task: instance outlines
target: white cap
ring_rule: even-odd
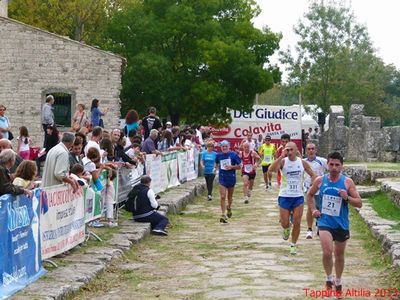
[[[171,125],[172,127],[172,123],[169,121],[165,123],[167,124],[165,125]]]

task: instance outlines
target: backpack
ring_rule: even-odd
[[[125,203],[125,210],[132,213],[136,211],[137,209],[137,199],[139,195],[140,190],[140,185],[135,185],[132,189],[128,194],[128,197]]]

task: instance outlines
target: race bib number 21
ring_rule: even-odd
[[[330,215],[331,216],[339,216],[340,214],[341,207],[342,203],[342,198],[337,196],[327,195],[323,195],[322,204],[322,211],[321,209],[322,214]]]

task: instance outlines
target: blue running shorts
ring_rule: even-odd
[[[289,211],[291,211],[295,208],[303,204],[304,204],[304,196],[294,197],[285,197],[279,196],[278,199],[278,203],[280,207]]]

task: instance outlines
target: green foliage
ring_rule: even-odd
[[[351,104],[356,103],[365,104],[367,114],[380,115],[384,120],[393,119],[393,99],[386,97],[385,88],[393,77],[392,67],[386,66],[376,55],[367,31],[366,27],[357,23],[351,9],[334,1],[328,2],[322,0],[312,2],[308,11],[295,27],[295,32],[299,37],[299,41],[296,46],[296,55],[292,54],[290,50],[281,53],[281,61],[286,64],[289,75],[288,84],[303,96],[304,102],[319,105],[326,114],[330,105],[343,105],[346,112]]]
[[[265,69],[264,65],[268,66],[269,58],[279,46],[280,36],[271,32],[268,28],[257,30],[250,21],[259,13],[259,9],[252,0],[186,0],[179,1],[162,0],[143,1],[126,7],[114,15],[107,30],[107,38],[113,42],[113,50],[119,52],[129,60],[123,79],[123,112],[132,107],[142,112],[149,105],[156,105],[161,114],[169,114],[175,124],[183,116],[187,122],[203,122],[224,123],[230,120],[230,116],[227,112],[227,108],[250,110],[256,93],[261,93],[272,87],[274,80],[279,80],[279,72],[273,68]]]
[[[74,40],[81,41],[91,44],[101,45],[104,43],[102,34],[108,18],[114,11],[122,6],[122,0],[117,1],[107,0],[70,0],[66,1],[56,0],[12,0],[9,5],[9,13],[10,17],[30,25],[41,28],[60,35],[67,36]]]
[[[393,201],[390,200],[388,194],[381,192],[370,198],[368,200],[371,204],[373,208],[381,218],[400,222],[400,208],[395,205]]]

